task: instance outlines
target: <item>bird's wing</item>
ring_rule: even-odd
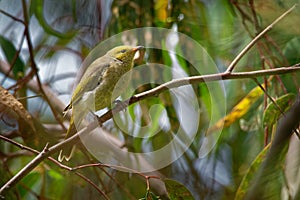
[[[92,91],[100,84],[101,84],[101,78],[110,65],[113,60],[109,57],[104,56],[96,60],[89,66],[81,79],[81,80],[74,91],[72,98],[72,104],[76,104],[83,96],[83,94],[87,92]]]

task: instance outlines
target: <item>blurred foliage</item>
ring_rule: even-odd
[[[63,124],[62,110],[57,104],[57,99],[67,103],[70,97],[75,75],[90,50],[100,42],[123,31],[145,27],[156,27],[172,29],[185,34],[203,46],[221,73],[242,49],[250,42],[253,37],[299,0],[266,1],[238,0],[227,1],[223,0],[206,1],[194,0],[183,1],[171,0],[152,0],[148,1],[130,0],[77,0],[0,0],[0,39],[1,93],[9,94],[10,103],[1,96],[0,109],[0,134],[39,151],[43,149],[46,143],[55,144],[61,140],[66,129]],[[264,161],[276,129],[277,121],[292,104],[299,89],[300,73],[275,76],[271,79],[267,77],[257,78],[262,85],[269,81],[265,89],[274,100],[273,102],[260,90],[253,101],[248,101],[246,106],[238,103],[248,100],[251,93],[260,89],[254,81],[250,79],[224,81],[224,99],[211,99],[209,86],[205,84],[196,84],[192,86],[200,108],[199,116],[201,120],[195,122],[199,128],[192,144],[180,158],[157,172],[161,180],[138,173],[127,173],[115,170],[107,166],[90,167],[69,171],[48,160],[42,163],[4,195],[7,199],[102,199],[108,198],[113,199],[181,199],[242,199],[247,192],[258,169]],[[172,92],[168,91],[131,105],[126,112],[118,115],[126,130],[139,135],[143,132],[131,125],[129,117],[141,126],[152,124],[148,128],[149,138],[136,138],[117,127],[111,120],[105,124],[105,129],[122,142],[124,148],[131,152],[144,152],[160,149],[171,141],[180,127],[181,119],[190,117],[178,115],[178,106],[172,98]],[[249,71],[295,65],[300,62],[299,10],[298,8],[278,24],[247,53],[236,66],[235,71]],[[273,183],[263,196],[272,195],[273,199],[293,199],[300,195],[299,178],[295,181],[288,178],[291,172],[285,169],[286,148],[280,152],[280,158],[276,159],[276,177],[265,177]],[[1,138],[0,143],[0,180],[1,186],[28,163],[34,155]],[[167,51],[155,49],[146,49],[145,56],[137,61],[136,65],[144,63],[160,63],[169,66],[179,65],[182,72],[189,76],[199,75],[197,69],[185,59],[177,55],[173,57]],[[226,124],[217,143],[210,153],[204,157],[199,157],[199,152],[208,129],[218,125],[209,123],[219,121]],[[150,38],[146,35],[123,35],[122,43],[133,45],[145,45],[148,40],[166,47],[166,38]],[[97,162],[81,144],[67,166],[74,167]],[[218,119],[212,119],[211,107],[225,102],[228,114],[236,108],[244,114],[234,117],[228,115]],[[48,92],[30,84],[31,80],[37,81],[36,74],[40,77],[42,84],[50,88],[54,95],[48,102],[44,97]],[[155,88],[156,84],[146,84],[134,91],[138,93]],[[169,74],[157,71],[155,79],[166,80],[172,78]],[[295,141],[298,145],[290,146],[287,155],[299,149],[299,141]],[[200,53],[191,48],[189,54],[194,58]],[[137,74],[133,81],[144,78],[148,74]],[[173,51],[179,53],[185,50],[176,45]],[[38,97],[25,99],[17,99],[25,95]],[[154,105],[160,105],[155,110],[150,107]],[[164,115],[165,125],[160,124]],[[151,180],[157,180],[160,184],[154,184]],[[38,71],[34,70],[34,65],[38,66]],[[100,194],[97,188],[106,194]],[[17,104],[18,100],[24,105]],[[86,177],[92,184],[82,177]],[[24,17],[29,19],[27,23]]]

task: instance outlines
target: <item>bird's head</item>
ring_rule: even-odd
[[[144,47],[140,46],[135,47],[127,46],[118,46],[107,52],[107,56],[108,55],[122,62],[132,62],[134,58],[136,52]]]

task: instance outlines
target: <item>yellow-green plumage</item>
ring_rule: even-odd
[[[118,46],[109,51],[103,56],[95,60],[87,69],[73,93],[71,101],[69,105],[65,108],[65,112],[79,104],[81,105],[77,107],[81,107],[89,97],[94,97],[95,111],[102,109],[109,106],[113,100],[119,96],[122,90],[118,90],[117,94],[112,95],[115,86],[121,77],[133,67],[133,62],[135,53],[143,47]],[[76,129],[74,123],[74,115],[79,116],[84,116],[86,113],[86,111],[77,111],[77,109],[73,109],[72,115],[70,120],[70,124],[69,128],[67,132],[67,138],[71,136],[76,133]],[[71,148],[60,152],[59,159],[61,161],[64,159],[69,160],[71,155]],[[81,113],[74,113],[79,112]]]

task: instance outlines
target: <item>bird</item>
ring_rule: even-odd
[[[129,80],[122,80],[121,88],[117,88],[117,91],[114,91],[116,85],[123,75],[130,71],[133,67],[134,63],[134,58],[137,51],[143,49],[143,46],[117,46],[109,51],[103,56],[97,59],[88,66],[84,74],[73,92],[71,100],[64,110],[65,113],[72,109],[72,112],[70,121],[70,125],[67,131],[65,139],[66,139],[77,133],[74,120],[76,114],[76,121],[81,121],[88,111],[85,109],[91,105],[84,105],[90,103],[91,98],[94,98],[92,102],[94,102],[94,110],[97,111],[110,106],[112,101],[114,101],[122,92],[127,86]],[[61,162],[64,160],[69,161],[74,151],[75,145],[61,150],[57,159]]]

